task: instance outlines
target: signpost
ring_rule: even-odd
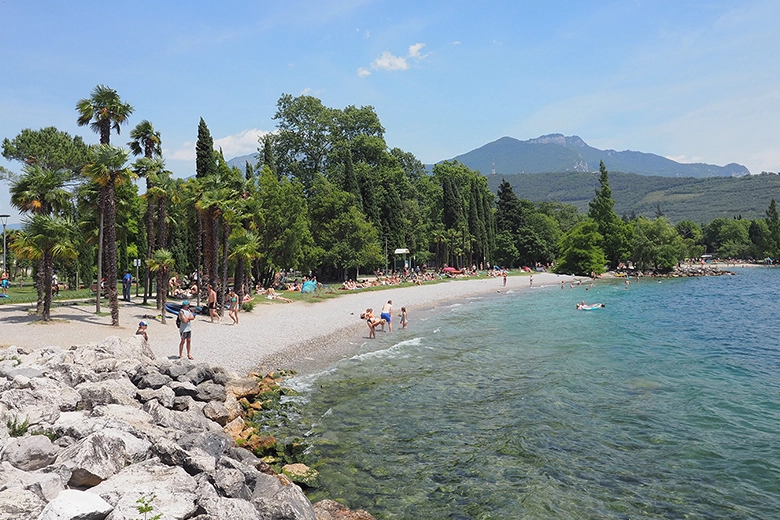
[[[134,265],[136,269],[136,275],[135,279],[136,287],[136,292],[135,296],[138,297],[139,295],[139,285],[138,280],[139,272],[139,268],[141,264],[141,259],[134,259]]]

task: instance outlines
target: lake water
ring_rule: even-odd
[[[323,487],[310,495],[311,499],[336,498],[354,509],[364,508],[380,519],[646,518],[763,519],[780,517],[780,329],[775,319],[780,298],[780,269],[742,269],[734,276],[632,282],[627,291],[621,282],[602,282],[590,289],[549,286],[457,302],[426,317],[410,311],[410,326],[365,344],[360,354],[318,375],[293,378],[289,383],[305,393],[303,414],[296,426],[312,445],[307,462],[320,471]],[[603,309],[577,312],[574,305],[581,300],[606,303]],[[527,284],[527,278],[510,278],[510,284]]]

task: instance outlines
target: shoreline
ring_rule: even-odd
[[[287,304],[255,299],[256,305],[251,313],[240,312],[238,325],[230,325],[226,314],[220,323],[210,323],[208,317],[199,315],[193,326],[192,353],[196,361],[224,367],[229,371],[243,375],[280,369],[292,369],[305,373],[317,371],[358,352],[367,341],[367,327],[358,315],[368,307],[379,309],[386,300],[393,300],[394,325],[400,327],[397,316],[402,305],[409,309],[411,328],[419,313],[433,312],[442,305],[476,295],[529,289],[529,276],[514,275],[509,277],[505,288],[500,277],[458,280],[421,286],[389,287],[383,291],[352,292],[314,303],[298,302]],[[153,308],[120,301],[120,327],[110,327],[110,316],[94,314],[94,305],[64,305],[53,308],[52,323],[35,322],[39,318],[27,312],[34,304],[0,305],[0,350],[12,345],[24,348],[58,346],[62,348],[99,342],[110,336],[126,337],[134,335],[139,320],[147,318],[150,347],[158,359],[174,359],[178,357],[179,335],[172,318],[165,325],[147,316],[157,314]],[[568,275],[534,272],[534,285],[561,284],[578,278]]]

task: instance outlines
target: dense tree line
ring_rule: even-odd
[[[763,220],[717,219],[704,227],[687,220],[672,226],[660,213],[655,219],[618,217],[615,213],[608,173],[602,162],[598,188],[585,216],[572,205],[519,198],[505,180],[493,194],[484,176],[455,161],[435,164],[430,173],[412,154],[385,144],[385,130],[372,106],[331,109],[312,96],[281,95],[274,118],[278,130],[258,140],[258,165],[230,168],[202,118],[197,126],[195,175],[178,180],[165,168],[161,134],[149,120],[142,120],[129,132],[128,150],[111,145],[111,138],[127,123],[134,110],[114,90],[99,84],[88,98],[77,101],[77,122],[99,133],[101,144],[87,147],[83,140],[51,127],[38,130],[24,129],[16,138],[3,140],[3,156],[22,163],[21,174],[5,174],[11,185],[12,204],[25,214],[23,230],[12,235],[11,248],[16,265],[32,262],[39,293],[39,312],[49,320],[52,270],[56,268],[72,285],[104,282],[114,325],[119,323],[116,281],[137,257],[143,259],[144,304],[155,293],[157,309],[164,308],[167,289],[170,276],[178,272],[200,281],[201,291],[211,284],[220,296],[232,287],[241,298],[250,281],[268,286],[281,269],[315,273],[321,280],[340,280],[391,265],[395,248],[408,249],[415,265],[466,267],[557,265],[559,272],[586,274],[630,262],[643,269],[667,269],[683,258],[699,256],[706,251],[728,257],[775,257],[780,249],[780,218],[774,199]],[[133,178],[144,178],[145,192],[140,196]]]

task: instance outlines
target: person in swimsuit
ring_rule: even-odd
[[[181,338],[179,346],[179,358],[181,359],[183,355],[183,349],[186,342],[187,356],[190,359],[194,359],[191,355],[191,336],[192,326],[191,322],[195,319],[195,315],[191,312],[188,300],[184,300],[182,303],[182,307],[179,312],[179,316],[181,324],[179,327],[180,336]]]
[[[238,324],[239,320],[238,315],[239,309],[238,296],[232,288],[229,292],[229,315],[233,321],[234,324]]]
[[[393,307],[392,304],[392,300],[388,300],[388,301],[383,307],[381,313],[379,317],[387,323],[389,328],[389,332],[392,332],[392,319],[391,319]],[[384,331],[384,324],[382,324],[382,331]]]
[[[369,328],[369,339],[376,339],[376,333],[375,328],[380,325],[384,325],[384,319],[374,317],[373,310],[372,308],[368,308],[362,316],[366,321]]]
[[[207,301],[211,323],[213,323],[215,317],[218,322],[221,321],[221,317],[217,312],[217,295],[213,288],[214,287],[210,284],[207,286],[208,290],[208,297]]]
[[[406,307],[402,307],[401,310],[401,319],[400,319],[403,330],[407,328],[408,319],[407,318],[407,312]]]

